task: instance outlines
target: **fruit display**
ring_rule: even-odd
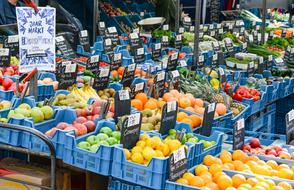
[[[45,78],[42,80],[38,80],[38,84],[43,85],[53,85],[54,90],[58,90],[58,81],[54,81],[50,78]]]
[[[106,88],[108,89],[100,90],[98,92],[99,97],[103,100],[107,100],[114,101],[115,91],[113,88]]]
[[[265,179],[261,176],[255,177],[245,177],[244,175],[240,174],[229,175],[223,171],[222,167],[216,164],[211,165],[209,168],[202,164],[195,167],[193,171],[184,173],[182,177],[177,180],[176,183],[193,187],[198,188],[210,190],[236,190],[241,189],[239,190],[252,189],[261,190],[268,189],[277,190],[281,189],[287,190],[292,188],[290,184],[286,182],[275,183],[274,181],[269,179]]]
[[[100,145],[111,146],[115,145],[120,143],[121,133],[118,131],[112,131],[112,129],[108,127],[102,127],[98,133],[99,134],[94,134],[87,137],[86,140],[87,141],[83,141],[79,142],[77,146],[82,149],[95,153],[99,148]]]
[[[262,155],[284,159],[294,160],[294,154],[293,152],[289,152],[288,149],[282,147],[278,145],[262,146],[259,140],[260,139],[254,138],[252,139],[251,139],[249,143],[243,145],[242,150],[247,153],[253,154]]]
[[[174,151],[178,149],[182,146],[183,146],[179,140],[167,138],[163,140],[162,141],[160,137],[156,136],[151,137],[147,134],[143,134],[140,136],[140,140],[135,144],[137,145],[130,150],[124,148],[124,152],[127,160],[139,164],[149,165],[148,164],[152,158],[165,158],[171,154]]]
[[[55,106],[68,107],[79,108],[83,108],[87,107],[87,104],[80,101],[80,99],[72,94],[73,93],[71,93],[67,95],[63,94],[58,94],[58,95],[54,97],[54,100],[52,105]]]
[[[243,86],[240,86],[233,95],[233,99],[238,101],[242,101],[244,99],[254,99],[252,100],[256,101],[260,100],[261,96],[261,95],[260,91],[259,91],[255,89],[250,89]]]
[[[241,150],[236,150],[232,153],[228,152],[229,151],[224,151],[220,154],[219,158],[209,155],[205,156],[203,161],[204,165],[209,167],[216,166],[221,169],[228,170],[238,171],[243,173],[254,174],[271,177],[290,180],[294,180],[294,172],[292,167],[285,164],[280,164],[273,160],[264,161],[253,155],[248,155]]]
[[[232,111],[233,117],[235,117],[239,115],[245,108],[245,105],[242,104],[238,102],[232,102],[232,104],[230,106],[230,110]]]
[[[3,76],[12,76],[17,75],[15,76],[19,75],[18,68],[18,66],[17,65],[13,65],[11,62],[11,66],[4,68],[0,68],[0,74],[1,78]],[[11,59],[12,60],[13,60],[12,56]]]
[[[104,10],[107,15],[112,17],[113,16],[126,16],[126,13],[119,8],[114,8],[110,3],[102,2],[100,4],[101,9]]]
[[[17,88],[16,90],[16,84],[12,79],[8,78],[4,78],[0,77],[0,90],[7,91],[11,91],[16,92]],[[26,85],[27,84],[24,84],[20,83],[19,86],[19,92],[22,92]]]
[[[202,122],[202,117],[198,116],[193,114],[189,115],[185,112],[179,111],[177,114],[177,120],[178,122],[182,122],[187,124],[193,129],[194,129],[201,126]]]
[[[84,117],[84,119],[94,121],[102,116],[101,109],[102,105],[106,102],[102,100],[98,100],[100,101],[96,101],[91,105],[85,108],[79,109],[81,108],[76,109],[76,111],[77,117]],[[109,108],[109,109],[106,114],[106,119],[112,119],[114,116],[114,105],[112,102]]]
[[[32,108],[31,106],[25,103],[21,103],[16,109],[12,110],[9,111],[7,118],[1,118],[1,121],[5,123],[11,118],[21,119],[26,118],[32,118],[34,122],[35,123],[39,123],[49,119],[53,118],[54,114],[54,112],[53,108],[49,106],[35,107]]]
[[[81,88],[77,88],[77,86],[73,86],[70,90],[71,94],[76,98],[80,100],[81,103],[87,103],[90,98],[95,98],[93,99],[99,100],[100,98],[95,90],[89,85],[86,85]]]

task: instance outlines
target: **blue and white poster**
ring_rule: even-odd
[[[19,37],[20,61],[20,65],[19,69],[21,73],[26,73],[31,71],[36,68],[40,71],[55,71],[55,40],[56,18],[56,13],[54,8],[46,7],[38,7],[37,13],[33,8],[25,7],[17,7],[16,10],[18,29]]]

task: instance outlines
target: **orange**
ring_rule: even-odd
[[[179,90],[170,90],[170,92],[174,97],[178,98],[180,95],[181,94],[177,91]]]
[[[254,161],[258,161],[259,159],[257,156],[253,155],[254,156],[250,156],[246,159]]]
[[[123,75],[124,71],[124,67],[119,67],[117,71],[119,74],[119,75]]]
[[[226,190],[235,190],[237,189],[233,187],[230,187],[226,188]]]
[[[190,125],[191,129],[193,126],[193,121],[192,120],[188,118],[184,118],[181,122],[185,123]]]
[[[235,150],[232,155],[233,160],[239,160],[243,162],[244,163],[246,163],[248,156],[248,155],[241,150]]]
[[[242,184],[238,187],[240,188],[240,187],[248,189],[251,189],[252,187],[250,184],[246,183]]]
[[[191,178],[190,182],[189,180],[189,185],[196,187],[203,187],[205,185],[203,179],[202,178],[198,176],[193,176],[195,177]]]
[[[232,162],[235,168],[236,171],[238,168],[242,168],[244,164],[240,161],[238,160],[236,160]]]
[[[288,169],[289,169],[289,166],[285,164],[280,164],[277,168],[277,170],[279,170],[283,168]]]
[[[196,166],[195,170],[195,174],[198,176],[202,174],[203,172],[207,172],[208,171],[208,167],[202,164],[201,164],[197,166]]]
[[[200,107],[204,107],[204,101],[202,99],[196,98],[195,99],[195,105],[199,106]]]
[[[177,183],[188,185],[189,184],[188,180],[183,178],[179,178],[176,182]]]
[[[149,109],[153,110],[157,109],[157,102],[155,102],[152,100],[148,100],[144,106],[144,109]]]
[[[221,159],[214,157],[216,158],[212,161],[216,164],[218,164],[222,165],[223,164],[221,160]]]
[[[283,168],[279,170],[277,174],[277,175],[279,178],[288,179],[292,179],[293,173],[293,171],[289,169]]]
[[[220,159],[221,159],[223,163],[228,163],[232,162],[232,156],[230,152],[226,151],[222,151],[220,155]]]
[[[270,189],[273,190],[284,190],[284,188],[280,186],[274,186]]]
[[[226,106],[222,103],[218,103],[216,106],[216,110],[215,110],[218,115],[222,115],[226,114],[227,110]]]
[[[262,186],[256,186],[252,188],[250,189],[252,190],[267,190]]]
[[[285,182],[281,182],[277,185],[284,188],[284,190],[292,190],[292,187],[289,183]]]
[[[231,178],[230,177],[226,175],[223,175],[219,177],[217,181],[217,183],[219,187],[221,190],[225,190],[226,188],[231,187],[233,186],[233,182]]]
[[[222,164],[222,169],[225,170],[231,170],[229,165],[225,164],[223,166]]]
[[[188,172],[187,172],[181,177],[183,178],[189,181],[190,181],[193,176],[194,178],[194,175],[192,173]]]
[[[246,179],[243,175],[239,174],[237,174],[233,176],[232,178],[233,184],[233,186],[237,188],[238,187],[242,184],[246,183]]]
[[[166,103],[165,101],[161,100],[162,101],[158,101],[157,104],[158,108],[162,109],[163,107]]]
[[[259,182],[258,179],[254,178],[255,177],[251,177],[247,179],[247,183],[251,185],[252,186],[254,186]]]
[[[131,100],[131,106],[135,108],[139,111],[142,111],[143,109],[143,104],[140,100],[136,99],[132,99],[134,100]]]
[[[205,185],[206,184],[210,182],[212,182],[212,176],[211,175],[203,174],[202,174],[198,177],[201,177],[203,180]]]
[[[180,98],[179,101],[179,106],[180,108],[184,108],[191,107],[191,102],[188,98],[182,97],[184,98]]]
[[[170,93],[165,93],[162,98],[163,98],[163,100],[167,102],[169,99],[174,97],[174,95]]]
[[[265,163],[273,169],[277,169],[278,167],[278,166],[277,162],[273,160],[270,160]]]
[[[228,170],[235,170],[235,168],[234,164],[230,163],[225,163],[224,166],[226,166],[230,169]]]
[[[193,107],[187,107],[184,109],[190,112],[194,113],[195,111]]]
[[[206,108],[200,107],[196,109],[195,108],[195,113],[202,115],[204,115],[205,109]]]
[[[188,117],[188,116],[189,115],[184,112],[179,112],[177,115],[177,121],[180,122],[184,119]]]
[[[205,171],[201,173],[200,176],[203,175],[208,175],[212,177],[212,175],[209,171]]]
[[[245,187],[238,187],[237,190],[250,190]]]
[[[213,181],[216,182],[217,182],[218,178],[223,175],[227,175],[223,172],[220,172],[216,173],[213,177]]]
[[[119,74],[118,71],[115,70],[111,71],[112,78],[113,77],[115,78],[118,77]]]
[[[148,100],[148,96],[144,93],[138,93],[135,97],[135,99],[140,100],[143,104],[144,106]]]
[[[251,168],[256,165],[258,164],[254,161],[252,160],[250,160],[245,163]]]
[[[263,181],[269,185],[269,187],[271,187],[275,186],[275,182],[273,180],[267,179]]]
[[[195,115],[191,114],[193,115],[188,116],[188,119],[191,119],[193,123],[193,128],[198,127],[201,125],[202,120],[199,116]]]
[[[219,190],[218,185],[217,184],[213,182],[210,182],[205,185],[205,186],[209,188],[211,190]]]
[[[206,155],[204,158],[203,163],[207,166],[212,166],[210,165],[214,164],[215,157],[214,157],[211,155]]]
[[[222,166],[218,164],[214,164],[210,166],[209,171],[212,175],[214,175],[218,172],[222,172]]]

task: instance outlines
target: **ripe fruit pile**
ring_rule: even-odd
[[[139,93],[134,97],[136,98],[131,101],[132,108],[133,107],[140,111],[147,110],[145,109],[152,110],[161,109],[166,102],[161,100],[162,99],[155,100],[157,99],[152,98],[148,98],[147,94],[143,93]]]
[[[38,84],[43,85],[53,85],[54,90],[58,90],[58,81],[54,81],[50,78],[45,78],[42,80],[38,80]]]
[[[177,116],[177,120],[178,122],[182,122],[190,125],[191,128],[194,129],[201,126],[202,122],[202,118],[199,116],[195,115],[191,114],[193,115],[188,115],[187,113],[183,112],[178,112]]]
[[[284,164],[279,164],[276,162],[272,160],[270,160],[266,162],[253,155],[254,156],[249,156],[241,150],[235,150],[232,155],[229,151],[224,151],[220,154],[220,158],[214,157],[210,155],[205,156],[203,162],[206,166],[218,165],[221,168],[228,170],[233,170],[251,174],[257,174],[266,176],[277,177],[283,179],[294,180],[294,167],[290,168],[288,165]]]
[[[274,157],[278,157],[282,159],[290,159],[294,160],[294,152],[290,153],[289,153],[287,149],[283,148],[282,147],[277,145],[269,146],[261,146],[259,139],[255,138],[253,138],[250,142],[250,143],[243,145],[242,149],[244,152],[248,152],[252,154],[264,155]]]
[[[100,145],[112,146],[113,145],[120,143],[121,133],[118,131],[112,131],[112,129],[108,127],[102,127],[98,134],[87,137],[86,141],[80,141],[82,142],[78,143],[78,147],[85,150],[95,153],[96,153]]]
[[[4,78],[4,80],[1,76],[0,79],[0,90],[6,91],[10,91],[11,90],[15,92],[16,92],[16,84],[15,81],[14,83],[12,79],[8,78]],[[22,92],[26,85],[27,84],[20,83],[19,86],[19,92]]]
[[[165,140],[161,140],[160,137],[156,136],[151,137],[146,134],[144,134],[140,136],[140,140],[136,143],[136,146],[131,149],[131,151],[127,150],[129,149],[124,149],[124,152],[127,160],[131,161],[135,163],[147,165],[152,158],[164,158],[168,156],[174,151],[185,145],[182,145],[180,141],[172,139],[166,138]]]
[[[178,183],[208,190],[266,190],[291,190],[292,188],[290,184],[286,182],[282,182],[277,185],[274,181],[267,179],[262,178],[264,177],[251,177],[246,179],[242,174],[236,174],[231,177],[222,171],[222,167],[216,164],[212,164],[209,169],[206,165],[198,165],[195,169],[195,175],[188,172],[184,174],[181,178],[176,181]]]

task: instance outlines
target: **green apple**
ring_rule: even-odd
[[[194,137],[193,133],[187,133],[186,135],[187,139],[194,138]]]
[[[89,149],[90,152],[96,153],[99,148],[100,145],[99,144],[96,144],[92,145]]]
[[[17,108],[13,111],[17,114],[21,114],[25,117],[30,117],[31,113],[31,111],[23,108]]]
[[[96,137],[98,138],[98,141],[105,141],[109,138],[108,135],[107,135],[103,133],[99,133]]]
[[[91,146],[90,143],[86,142],[87,141],[83,141],[79,143],[78,142],[78,147],[85,150],[89,150]]]
[[[116,138],[116,139],[118,142],[121,138],[121,132],[117,131],[113,131],[115,132],[112,132],[112,137]]]
[[[54,114],[54,109],[53,111],[52,107],[48,106],[44,106],[40,108],[44,115],[45,120],[51,119],[52,118]]]
[[[198,139],[193,137],[191,138],[190,139],[189,137],[188,142],[194,143],[197,143],[198,141]]]
[[[207,141],[205,141],[203,142],[204,146],[205,149],[210,147],[211,146],[212,146],[211,142]]]
[[[176,130],[175,129],[171,129],[168,131],[168,135],[171,136],[175,136],[176,134]]]
[[[109,145],[114,145],[118,143],[118,140],[116,138],[112,137],[109,138],[105,141],[107,141]]]
[[[98,144],[100,145],[104,145],[109,146],[109,144],[106,140],[102,140],[101,142],[100,140]]]
[[[19,105],[18,108],[20,108],[30,110],[31,108],[31,106],[30,105],[26,103],[23,103]]]
[[[37,123],[44,121],[44,115],[40,108],[36,107],[35,107],[31,109],[31,116],[36,124]]]
[[[102,129],[101,127],[100,133],[103,133],[109,136],[111,136],[112,132],[112,129],[108,127],[103,127]]]
[[[92,135],[88,137],[87,137],[86,141],[92,145],[97,144],[98,144],[99,140],[97,136],[93,135]]]

